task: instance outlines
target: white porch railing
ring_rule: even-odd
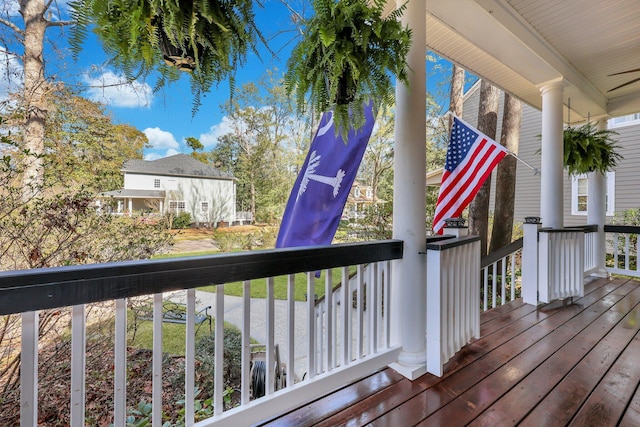
[[[584,295],[584,264],[585,245],[584,231],[575,229],[541,229],[539,235],[539,274],[538,299],[542,302],[547,303],[554,300]]]
[[[521,287],[521,259],[523,243],[523,237],[502,248],[488,255],[481,260],[481,273],[482,307],[483,311],[502,305],[520,296],[519,288]]]
[[[640,233],[640,227],[635,226],[605,225],[606,240],[607,270],[611,273],[625,275],[635,277],[640,277],[640,269],[638,263],[638,255],[637,246]]]
[[[524,239],[522,269],[523,276],[522,294],[524,302],[536,305],[540,302],[548,302],[558,299],[563,299],[583,295],[585,277],[597,270],[599,264],[596,257],[597,251],[595,246],[597,242],[596,234],[597,226],[591,225],[563,228],[559,229],[541,228],[538,222],[524,223]]]
[[[72,343],[70,391],[71,426],[84,425],[86,400],[85,386],[86,304],[101,301],[115,301],[115,319],[113,419],[115,425],[123,425],[127,412],[127,299],[142,295],[153,295],[153,426],[161,426],[163,292],[185,289],[186,320],[185,375],[184,385],[186,426],[237,425],[256,422],[311,401],[316,397],[395,361],[399,350],[391,345],[390,260],[401,258],[402,242],[387,241],[316,248],[288,249],[179,259],[82,266],[0,273],[0,314],[22,313],[22,364],[21,379],[21,424],[31,426],[37,421],[38,395],[38,310],[72,306]],[[478,237],[435,237],[427,242],[427,370],[441,376],[443,364],[472,338],[479,336],[479,312],[481,308],[495,307],[516,298],[521,257],[526,259],[518,241],[502,251],[484,259],[481,268]],[[223,348],[223,322],[226,318],[224,285],[218,285],[214,294],[215,340],[214,416],[196,423],[194,391],[196,288],[211,283],[227,283],[242,281],[242,375],[239,407],[228,409],[224,405]],[[552,262],[548,270],[538,268],[537,257],[553,258],[571,268],[568,274],[582,277],[588,269],[591,243],[589,230],[581,228],[553,232],[536,228],[534,234],[536,265],[534,279],[553,270],[558,283],[566,278]],[[284,389],[277,389],[274,369],[265,370],[265,397],[253,399],[250,393],[251,332],[257,321],[263,325],[266,366],[276,366],[276,344],[286,365]],[[611,272],[637,272],[635,245],[640,228],[605,228],[613,239],[610,245],[623,251],[609,256],[622,267]],[[324,295],[317,303],[313,297],[304,302],[295,302],[295,273],[306,272],[306,295],[315,295],[315,273],[319,270],[325,270]],[[267,298],[256,302],[263,307],[264,315],[252,314],[251,289],[256,286],[265,287]],[[273,277],[286,275],[288,299],[276,303]],[[339,267],[342,282],[350,285],[333,288],[331,268]],[[301,304],[305,313],[302,319],[295,318]],[[538,249],[538,235],[547,252]],[[295,335],[298,329],[304,329],[304,338]],[[297,349],[303,340],[302,358]],[[481,283],[485,291],[481,306]]]
[[[588,225],[586,226],[580,227],[584,232],[584,275],[587,276],[597,271],[599,265],[597,257],[597,249],[596,251],[597,238],[596,240],[598,225]]]
[[[72,306],[71,347],[71,401],[70,426],[85,425],[85,350],[87,330],[85,304],[101,301],[115,301],[115,318],[113,422],[116,426],[125,426],[127,385],[127,298],[153,293],[152,426],[161,426],[162,420],[162,328],[164,292],[186,289],[185,366],[185,424],[198,426],[251,424],[311,401],[314,397],[361,377],[396,360],[399,349],[392,347],[390,341],[390,260],[402,258],[402,241],[386,241],[313,248],[296,248],[188,258],[67,267],[0,273],[0,315],[22,313],[21,426],[37,425],[38,391],[38,319],[40,310]],[[213,283],[226,283],[243,281],[242,348],[240,406],[229,410],[224,403],[224,336],[225,304],[224,285],[216,286],[214,310],[215,324],[214,416],[195,423],[195,341],[196,287]],[[286,366],[286,383],[283,389],[276,391],[274,369],[265,369],[265,398],[251,399],[250,392],[251,326],[254,321],[264,322],[266,367],[276,367],[275,348],[278,344]],[[324,269],[326,278],[325,287],[328,303],[321,315],[317,317],[314,298],[302,303],[294,301],[295,273],[306,272],[306,289],[309,296],[315,292],[315,273]],[[344,281],[348,280],[349,266],[356,266],[359,273],[355,290],[358,296],[366,294],[366,304],[360,296],[352,309],[351,287],[344,287],[340,305],[332,304],[331,268],[339,267]],[[265,319],[252,319],[250,291],[253,286],[267,287],[264,301]],[[286,275],[288,297],[283,313],[276,310],[273,276]],[[297,375],[296,330],[302,327],[305,332],[303,379]],[[283,343],[276,340],[276,319],[286,318],[286,338]],[[302,326],[295,315],[296,304],[303,304],[306,312]],[[369,266],[365,281],[364,264]]]
[[[427,244],[427,336],[427,371],[438,376],[443,375],[443,366],[452,356],[472,339],[480,337],[480,275],[480,239],[476,235],[443,240]]]
[[[390,316],[385,313],[385,297],[391,293],[390,283],[391,262],[384,262],[358,266],[355,274],[349,275],[348,267],[343,268],[341,281],[338,286],[331,288],[327,281],[324,295],[316,301],[315,307],[317,339],[317,344],[324,357],[316,361],[319,369],[330,368],[346,354],[372,354],[377,353],[380,347],[391,347],[391,331]],[[336,354],[337,347],[329,347],[335,336],[340,335],[339,327],[345,321],[352,326],[351,330],[344,328],[347,332],[337,344],[347,352],[340,356]],[[328,351],[321,351],[326,344]],[[378,308],[372,311],[368,307]],[[341,285],[346,282],[348,286]]]
[[[253,216],[251,212],[249,211],[237,211],[235,217],[234,224],[242,225],[247,224],[251,224],[253,220]]]

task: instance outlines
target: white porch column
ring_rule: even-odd
[[[132,200],[130,197],[127,202],[128,202],[128,214],[131,216],[133,212],[132,201]]]
[[[592,275],[598,277],[609,277],[605,266],[606,242],[605,238],[604,227],[606,223],[606,176],[596,171],[588,174],[588,191],[587,214],[587,224],[594,224],[598,225],[598,229],[595,234],[594,249],[594,255],[598,265]],[[607,121],[605,116],[599,120],[597,126],[599,130],[605,130]]]
[[[394,329],[396,341],[403,347],[398,362],[391,366],[409,379],[415,379],[426,372],[426,254],[425,210],[426,166],[425,156],[426,136],[425,126],[426,96],[426,79],[425,64],[426,42],[426,28],[425,24],[426,6],[424,0],[411,0],[402,16],[402,22],[412,29],[412,44],[408,58],[410,88],[398,82],[396,89],[394,172],[393,238],[404,240],[404,258],[395,262],[393,268],[393,278]],[[397,6],[404,4],[405,0],[397,0]]]
[[[540,219],[535,217],[526,217],[525,222],[522,227],[524,232],[522,254],[522,293],[523,302],[527,304],[538,305],[539,270],[539,261],[538,236],[540,225]]]
[[[540,86],[542,98],[542,130],[541,153],[541,198],[540,211],[543,227],[561,228],[563,224],[563,207],[564,203],[563,196],[563,92],[564,82],[562,78],[544,84]]]

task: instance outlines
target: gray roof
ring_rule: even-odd
[[[215,178],[226,179],[235,179],[230,173],[223,172],[212,166],[204,163],[186,154],[175,155],[159,159],[153,161],[132,159],[125,162],[122,171],[126,173],[140,173],[162,175]]]
[[[128,189],[121,189],[120,190],[108,191],[99,194],[103,197],[126,198],[165,198],[165,194],[166,194],[164,190],[150,190]]]

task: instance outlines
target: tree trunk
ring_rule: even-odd
[[[489,252],[495,251],[509,244],[512,239],[514,216],[516,173],[517,159],[512,156],[506,156],[498,165],[496,179],[495,212]],[[505,92],[504,99],[504,109],[500,143],[516,155],[518,151],[522,109],[521,101]]]
[[[463,96],[465,73],[464,69],[454,64],[452,72],[452,80],[450,94],[450,107],[449,109],[455,116],[462,117],[463,111]],[[449,131],[453,123],[453,116],[451,115],[449,119]]]
[[[43,17],[47,7],[44,0],[20,0],[20,12],[25,23],[24,36],[24,113],[24,122],[23,149],[28,151],[24,161],[23,188],[23,194],[26,199],[40,191],[43,181],[42,158],[41,156],[44,152],[45,122],[47,114],[46,100],[47,86],[44,76],[43,50],[45,33],[47,22]]]
[[[488,221],[491,179],[491,176],[489,176],[469,206],[469,233],[480,236],[481,240],[481,256],[487,255],[488,229]],[[499,105],[499,90],[488,82],[482,79],[481,87],[478,118],[478,130],[482,132],[490,138],[495,139],[496,135],[498,109]]]
[[[250,209],[252,218],[255,224],[256,220],[256,196],[255,177],[253,173],[251,173],[250,192],[250,205],[251,203]]]

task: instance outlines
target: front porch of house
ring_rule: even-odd
[[[102,192],[96,203],[99,211],[117,215],[127,215],[131,216],[135,212],[146,212],[161,215],[165,213],[165,208],[166,190],[148,190],[126,189]]]
[[[6,425],[37,426],[43,390],[39,389],[40,348],[48,341],[40,326],[40,314],[50,309],[71,318],[69,375],[63,379],[70,396],[64,424],[84,426],[87,412],[94,409],[86,388],[88,305],[101,301],[113,309],[113,362],[103,374],[115,384],[107,410],[114,426],[125,426],[129,409],[127,333],[131,301],[144,296],[151,299],[153,318],[152,379],[145,396],[151,403],[150,424],[155,427],[163,425],[163,410],[177,402],[162,401],[166,386],[184,390],[184,424],[197,426],[242,425],[316,422],[384,425],[468,423],[507,424],[551,419],[550,424],[593,422],[636,425],[638,371],[628,357],[637,352],[636,281],[598,279],[583,286],[585,274],[623,274],[637,277],[637,227],[606,227],[603,176],[593,176],[589,199],[594,202],[587,219],[592,228],[565,229],[562,217],[562,131],[570,109],[574,122],[640,112],[639,85],[610,89],[624,82],[619,72],[636,68],[638,7],[630,0],[601,0],[587,7],[578,0],[555,2],[503,0],[409,1],[402,20],[412,28],[414,37],[409,59],[411,88],[397,86],[394,161],[394,240],[314,248],[299,248],[166,260],[140,261],[0,273],[0,315],[16,314],[21,357],[19,415]],[[425,47],[431,48],[542,110],[541,141],[541,179],[540,224],[528,224],[521,250],[482,266],[475,237],[454,237],[438,242],[425,242]],[[195,366],[196,288],[215,285],[215,364],[210,411],[203,416],[197,409]],[[243,291],[239,407],[225,405],[225,357],[224,353],[225,285],[239,282]],[[163,294],[179,290],[184,293],[186,311],[183,384],[163,383]],[[264,323],[266,367],[276,367],[276,344],[285,363],[286,382],[276,381],[274,369],[265,369],[264,396],[257,397],[251,388],[251,327],[257,320]],[[323,301],[307,298],[303,322],[294,317],[296,288],[304,287],[308,296],[317,292],[315,272],[324,271]],[[264,319],[251,317],[251,292],[258,287],[263,291]],[[285,276],[283,304],[276,304],[275,277]],[[298,363],[296,328],[303,328],[304,362]],[[283,318],[288,339],[276,343],[275,328]],[[522,298],[516,296],[520,270]],[[342,276],[337,290],[331,276]],[[389,2],[390,11],[405,1]],[[600,47],[597,56],[591,47],[597,41]],[[327,415],[315,418],[319,409]]]

